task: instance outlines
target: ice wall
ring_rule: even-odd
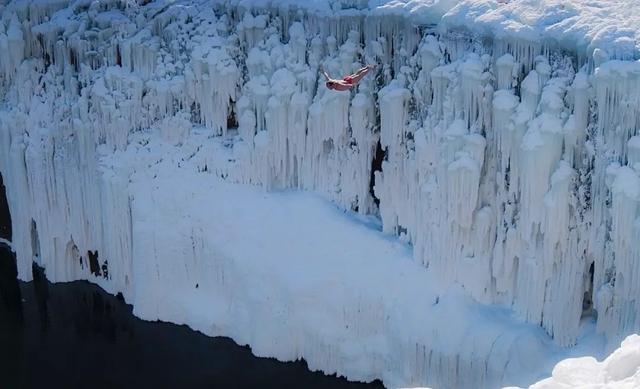
[[[124,1],[16,1],[0,6],[0,168],[7,191],[13,226],[12,246],[17,253],[19,277],[30,280],[32,260],[45,267],[49,278],[58,282],[86,277],[134,302],[135,262],[152,263],[159,256],[136,243],[139,226],[130,177],[173,156],[159,155],[134,134],[152,132],[179,149],[199,130],[219,139],[226,153],[205,140],[175,163],[231,182],[258,185],[267,189],[296,188],[320,193],[346,210],[380,216],[383,231],[412,244],[415,259],[448,285],[461,286],[476,302],[510,307],[523,320],[540,326],[563,347],[577,343],[583,317],[597,317],[597,328],[614,344],[626,334],[639,330],[640,188],[640,63],[591,46],[588,51],[565,51],[548,41],[528,40],[518,36],[488,36],[415,24],[400,14],[368,13],[359,2],[334,2],[332,8],[308,11],[289,2],[279,6],[241,2],[230,6],[217,2],[154,2],[143,5]],[[372,61],[379,65],[351,94],[326,90],[317,70],[321,65],[336,78]],[[135,158],[114,158],[135,147]]]

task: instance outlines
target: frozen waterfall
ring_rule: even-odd
[[[549,374],[557,359],[579,353],[581,344],[602,335],[609,349],[640,328],[640,61],[637,26],[587,30],[591,14],[549,6],[543,12],[575,12],[579,21],[573,26],[503,30],[511,4],[465,0],[408,9],[411,2],[355,1],[238,1],[14,0],[0,6],[0,167],[13,224],[11,246],[17,255],[19,278],[29,281],[33,261],[44,268],[50,281],[91,280],[112,293],[121,292],[139,317],[183,323],[210,335],[225,335],[250,346],[256,354],[287,360],[306,358],[310,367],[364,381],[382,377],[387,386],[484,387],[530,383]],[[336,76],[353,72],[366,62],[380,65],[351,93],[326,90],[319,66]],[[638,12],[630,11],[629,20],[640,20]]]

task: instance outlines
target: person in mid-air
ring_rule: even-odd
[[[340,91],[345,91],[349,90],[358,84],[359,81],[370,71],[375,68],[375,65],[367,65],[354,73],[350,75],[346,76],[341,79],[332,79],[326,72],[322,67],[321,70],[322,73],[327,80],[325,84],[328,89]]]

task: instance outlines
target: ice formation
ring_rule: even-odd
[[[621,346],[601,363],[592,357],[568,359],[557,364],[553,370],[552,377],[541,381],[531,386],[530,389],[545,389],[594,388],[626,388],[631,389],[640,387],[640,335],[631,335],[622,342]]]
[[[637,9],[630,0],[612,6],[602,1],[539,2],[449,1],[246,1],[15,1],[0,5],[0,166],[13,223],[12,248],[16,251],[20,279],[30,280],[32,261],[40,265],[52,281],[88,279],[113,292],[122,292],[141,317],[186,323],[206,333],[225,335],[252,346],[256,353],[285,359],[306,358],[312,367],[358,379],[383,378],[388,385],[434,385],[438,387],[490,387],[502,383],[527,383],[548,368],[560,346],[575,346],[589,317],[611,346],[640,328],[640,133],[640,64]],[[413,265],[380,235],[362,237],[361,226],[339,227],[328,221],[321,205],[298,203],[297,197],[263,201],[254,188],[228,189],[230,183],[255,185],[267,190],[298,189],[314,192],[349,212],[380,217],[382,231],[412,246]],[[326,90],[317,70],[321,65],[333,75],[348,73],[371,61],[380,65],[351,94]],[[292,221],[297,211],[325,230]],[[481,321],[481,330],[440,319]],[[279,208],[286,214],[269,213],[249,203]],[[380,256],[361,242],[380,248]],[[295,240],[310,245],[305,252]]]

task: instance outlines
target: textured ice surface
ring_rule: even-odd
[[[640,69],[633,7],[626,3],[611,5],[606,19],[600,2],[380,2],[344,1],[333,2],[207,1],[150,2],[16,1],[0,5],[0,167],[7,190],[20,278],[30,279],[32,261],[44,267],[51,281],[89,279],[112,292],[122,292],[141,317],[184,322],[209,334],[223,334],[252,345],[257,353],[287,359],[305,357],[313,367],[359,379],[383,378],[387,384],[468,387],[526,384],[549,373],[552,363],[563,356],[601,352],[600,334],[610,347],[640,328],[640,234],[639,201]],[[351,94],[327,90],[317,72],[320,66],[336,77],[373,62],[379,65]],[[382,234],[343,218],[341,211],[377,222]],[[314,193],[281,193],[294,188]]]

